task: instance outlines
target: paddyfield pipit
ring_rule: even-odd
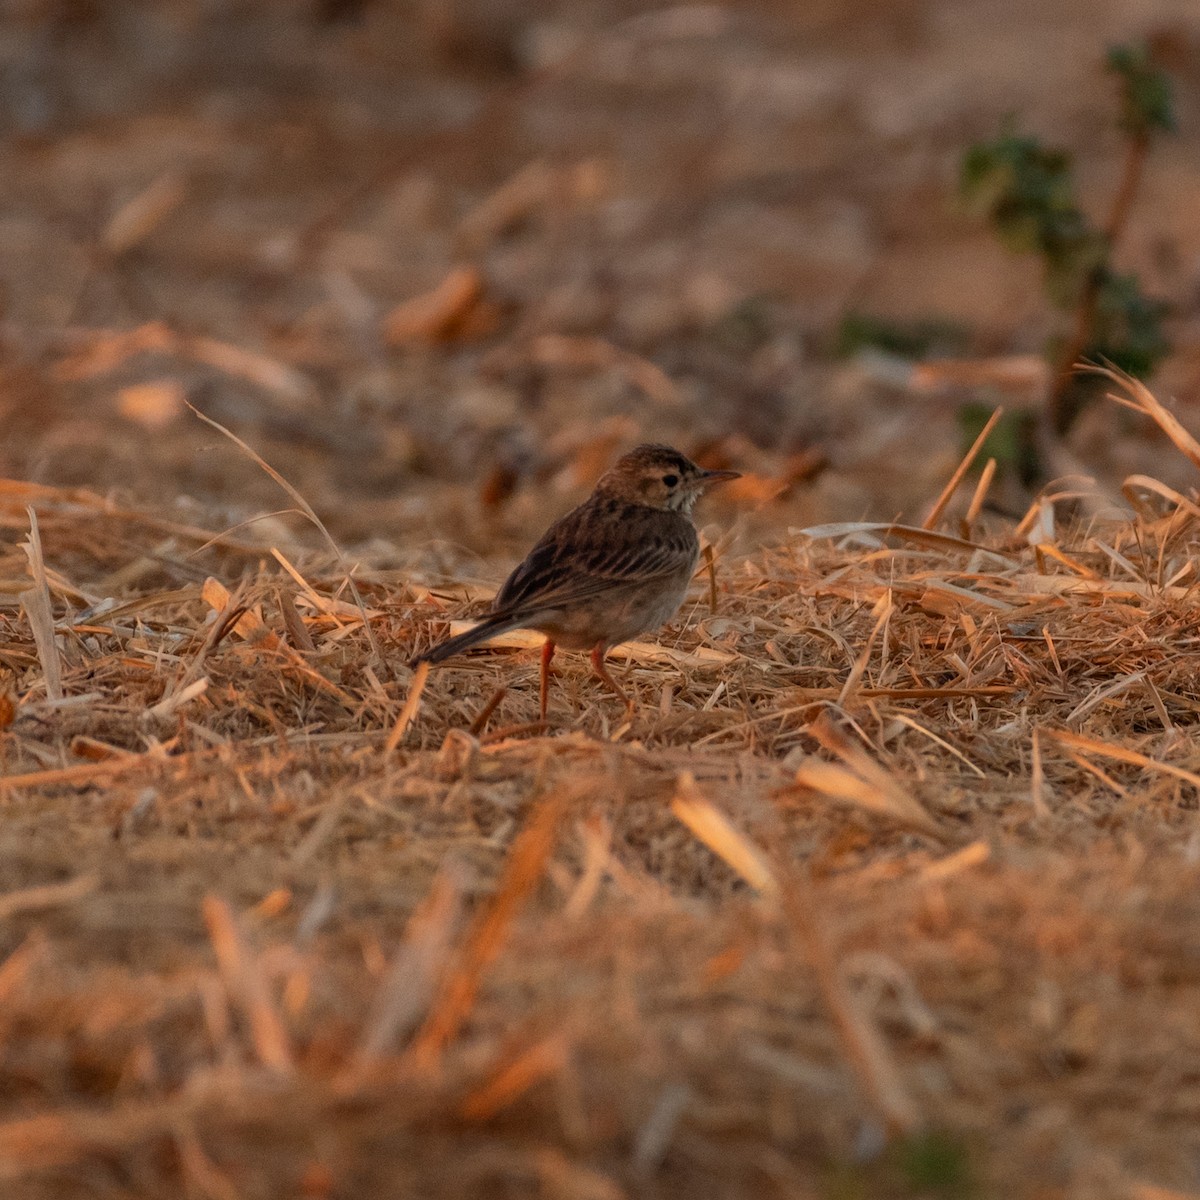
[[[553,524],[501,587],[489,613],[477,626],[418,655],[411,664],[438,663],[493,636],[512,629],[529,628],[545,634],[540,673],[540,713],[546,719],[549,669],[556,647],[590,651],[595,673],[630,707],[630,701],[604,666],[609,648],[658,628],[673,616],[682,603],[699,558],[699,542],[691,516],[693,506],[711,485],[739,477],[736,471],[704,470],[668,446],[647,444],[627,453],[600,479],[587,500]]]

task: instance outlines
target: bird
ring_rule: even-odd
[[[551,525],[497,592],[490,613],[471,629],[432,646],[412,659],[410,666],[439,663],[494,636],[516,629],[533,629],[545,635],[540,664],[539,695],[541,721],[547,720],[550,664],[557,647],[589,651],[593,671],[632,712],[632,702],[606,668],[605,660],[610,648],[661,627],[679,610],[697,565],[701,548],[691,514],[695,504],[712,485],[741,477],[735,470],[704,470],[679,451],[663,444],[642,444],[625,454],[598,480],[589,498]]]

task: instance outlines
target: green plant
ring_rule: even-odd
[[[967,203],[989,219],[1001,240],[1015,251],[1037,253],[1043,262],[1045,287],[1052,304],[1073,316],[1048,348],[1055,368],[1047,415],[1055,433],[1065,434],[1097,390],[1094,380],[1073,372],[1079,359],[1106,360],[1136,376],[1146,376],[1170,349],[1162,325],[1167,306],[1143,293],[1135,275],[1117,272],[1113,259],[1139,186],[1147,153],[1155,135],[1175,129],[1170,78],[1152,62],[1144,46],[1116,46],[1108,52],[1106,68],[1117,78],[1120,92],[1120,125],[1127,139],[1121,179],[1104,226],[1097,228],[1077,203],[1070,154],[1008,128],[996,139],[971,145],[961,161],[960,189]]]

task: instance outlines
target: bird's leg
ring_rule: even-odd
[[[539,688],[540,710],[540,720],[545,721],[547,716],[549,685],[550,664],[555,652],[556,646],[552,639],[546,638],[541,651]]]
[[[632,712],[634,707],[633,703],[627,694],[610,674],[605,665],[605,658],[608,647],[599,642],[592,650],[590,658],[594,672],[621,700],[628,711]]]

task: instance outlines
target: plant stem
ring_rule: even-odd
[[[1082,401],[1073,388],[1073,373],[1076,364],[1091,342],[1100,289],[1119,240],[1124,231],[1140,182],[1149,142],[1146,132],[1131,135],[1128,144],[1120,183],[1104,230],[1108,245],[1104,262],[1091,272],[1082,291],[1076,313],[1075,327],[1055,367],[1053,388],[1048,401],[1047,411],[1053,431],[1059,438],[1068,432],[1081,411]]]
[[[1124,231],[1141,178],[1149,144],[1149,137],[1146,132],[1131,135],[1128,145],[1121,182],[1113,204],[1105,230],[1109,243],[1110,254],[1114,252],[1117,244]]]

